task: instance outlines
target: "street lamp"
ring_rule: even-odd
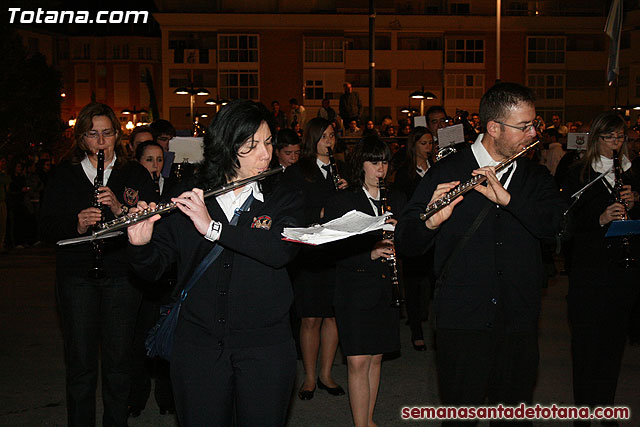
[[[180,95],[190,95],[190,118],[193,123],[194,119],[194,112],[195,96],[207,96],[211,93],[207,89],[203,88],[195,89],[193,82],[187,87],[180,87],[175,90],[174,93]]]
[[[427,91],[424,90],[424,86],[422,86],[421,90],[417,90],[412,92],[409,96],[410,98],[415,99],[419,99],[420,101],[420,115],[424,117],[424,100],[426,99],[428,100],[437,99],[437,96],[431,92]]]
[[[134,109],[125,109],[121,111],[121,114],[126,115],[133,115],[133,120],[129,121],[135,126],[137,126],[137,115],[140,114],[148,114],[148,111],[144,109],[137,110],[135,104],[133,108]]]
[[[216,107],[216,113],[218,113],[221,107],[228,104],[226,103],[230,102],[226,100],[220,100],[219,98],[213,99],[214,98],[210,98],[204,101],[206,105],[211,105]]]

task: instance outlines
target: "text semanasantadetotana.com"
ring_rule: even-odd
[[[401,419],[425,419],[442,420],[453,419],[476,420],[491,420],[495,419],[506,420],[583,420],[594,419],[598,420],[621,419],[630,419],[630,409],[624,406],[608,407],[596,407],[592,409],[587,407],[560,406],[553,404],[549,406],[541,405],[529,406],[522,403],[518,406],[506,406],[501,404],[494,406],[479,406],[475,407],[469,406],[452,407],[448,406],[402,407],[401,412]]]
[[[16,7],[10,7],[8,10],[10,14],[9,19],[9,23],[32,24],[32,23],[57,24],[63,24],[67,23],[76,24],[115,24],[148,23],[149,11],[97,11],[94,16],[90,11],[67,11],[45,10],[39,8],[36,10],[26,10]]]

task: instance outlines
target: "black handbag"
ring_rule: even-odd
[[[149,330],[145,342],[146,354],[150,357],[159,357],[168,361],[170,360],[173,344],[173,337],[178,322],[181,305],[185,300],[190,290],[202,275],[221,253],[223,249],[220,245],[216,244],[212,250],[208,253],[195,270],[193,274],[181,293],[179,300],[171,304],[162,306],[160,310],[160,317],[154,326]],[[235,226],[242,211],[247,210],[254,199],[253,195],[250,195],[239,210],[237,208],[229,225]]]

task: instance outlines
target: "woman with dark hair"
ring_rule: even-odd
[[[334,307],[342,351],[347,356],[349,397],[355,427],[374,426],[373,416],[380,379],[381,362],[383,354],[399,351],[400,347],[398,326],[399,309],[392,306],[392,287],[389,264],[381,262],[394,254],[392,242],[383,238],[382,232],[372,232],[365,235],[355,236],[332,246],[332,251],[336,262]],[[387,145],[376,136],[368,136],[358,145],[350,159],[351,188],[333,197],[327,204],[325,220],[335,219],[354,209],[372,215],[381,215],[382,198],[379,182],[385,178],[391,154]],[[386,209],[391,208],[391,212],[401,212],[406,200],[401,192],[387,192]],[[397,222],[391,218],[390,223]]]
[[[426,351],[422,322],[428,316],[428,303],[432,279],[429,274],[432,270],[433,258],[433,252],[429,250],[426,254],[413,257],[403,257],[403,271],[406,306],[408,321],[411,330],[412,344],[416,351]],[[404,193],[409,201],[421,180],[433,163],[433,137],[426,127],[418,126],[413,129],[407,138],[407,152],[406,161],[397,171],[395,177],[394,188]]]
[[[154,396],[161,415],[175,414],[175,405],[169,375],[169,366],[167,362],[159,358],[149,358],[146,354],[145,342],[148,332],[156,323],[160,314],[162,305],[171,303],[171,293],[175,285],[175,271],[171,270],[158,281],[139,280],[139,285],[142,295],[142,301],[138,311],[134,335],[131,389],[129,396],[129,415],[133,418],[138,417],[144,409],[151,392],[151,378],[155,376],[155,383]],[[173,177],[166,179],[161,175],[164,162],[164,151],[160,145],[152,140],[147,140],[138,144],[135,153],[136,160],[146,168],[153,180],[157,196],[163,200],[169,200],[167,194],[172,195],[177,184]]]
[[[291,285],[285,267],[296,254],[298,248],[280,238],[284,226],[298,226],[301,222],[301,194],[283,184],[268,192],[258,181],[204,201],[202,188],[211,189],[239,180],[253,177],[268,169],[272,154],[272,137],[269,113],[263,105],[248,100],[235,100],[221,109],[212,122],[204,138],[204,157],[196,176],[199,187],[171,199],[182,212],[167,216],[155,226],[158,215],[128,229],[130,259],[136,271],[148,280],[156,280],[173,262],[177,262],[178,285],[184,287],[196,269],[207,268],[191,289],[182,305],[173,341],[170,368],[177,412],[181,426],[231,426],[234,422],[240,426],[284,426],[295,375],[296,355],[288,314],[292,299]],[[216,246],[221,251],[207,267],[202,262]]]
[[[573,379],[574,399],[577,406],[606,406],[613,405],[631,310],[640,292],[638,285],[640,277],[640,241],[634,237],[628,238],[630,246],[627,252],[623,238],[605,238],[606,234],[612,222],[626,218],[638,219],[639,214],[632,190],[637,191],[640,187],[637,172],[632,170],[628,159],[623,119],[613,111],[600,114],[593,120],[585,156],[568,171],[563,193],[570,196],[604,172],[608,171],[605,177],[585,191],[570,212],[574,231],[571,267],[569,276],[568,311],[572,337]],[[615,175],[612,170],[614,150],[618,153],[622,170],[621,178],[624,184],[617,197]],[[635,259],[631,266],[625,266],[623,259],[630,255]]]
[[[74,426],[95,426],[95,396],[100,355],[101,361],[104,411],[103,426],[127,426],[131,354],[136,316],[140,302],[140,292],[132,285],[131,272],[126,257],[126,240],[123,236],[103,240],[96,244],[86,243],[56,247],[56,293],[62,321],[65,352],[68,424]],[[155,200],[155,193],[149,173],[138,163],[129,161],[122,155],[120,141],[122,134],[120,123],[110,107],[104,104],[94,103],[86,106],[79,113],[74,130],[75,144],[69,159],[57,166],[47,184],[42,203],[40,227],[42,236],[49,242],[88,235],[98,222],[111,220],[135,206],[140,199]],[[99,149],[104,152],[104,176],[101,187],[96,182]]]
[[[331,370],[338,342],[338,337],[333,308],[333,298],[334,282],[332,257],[325,247],[303,247],[291,269],[294,286],[296,315],[301,318],[300,343],[305,373],[305,378],[297,396],[303,400],[309,400],[313,398],[316,385],[334,395],[342,395],[345,391],[332,379]],[[328,152],[328,148],[334,149],[336,142],[335,133],[332,123],[322,118],[312,118],[305,128],[301,157],[298,163],[287,168],[284,179],[301,190],[304,197],[304,225],[320,224],[327,200],[336,192],[333,177],[336,171],[331,168]],[[321,338],[322,342],[319,374],[316,378],[316,366]],[[339,188],[346,188],[347,182],[342,178],[339,183]]]

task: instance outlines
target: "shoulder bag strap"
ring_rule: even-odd
[[[211,251],[208,253],[195,270],[190,279],[185,286],[181,293],[180,298],[181,302],[185,300],[189,291],[200,278],[210,265],[215,261],[224,248],[220,244],[215,244]],[[246,211],[254,200],[253,194],[251,194],[241,207],[235,210],[234,215],[229,224],[229,225],[233,226],[237,225],[241,212]]]

